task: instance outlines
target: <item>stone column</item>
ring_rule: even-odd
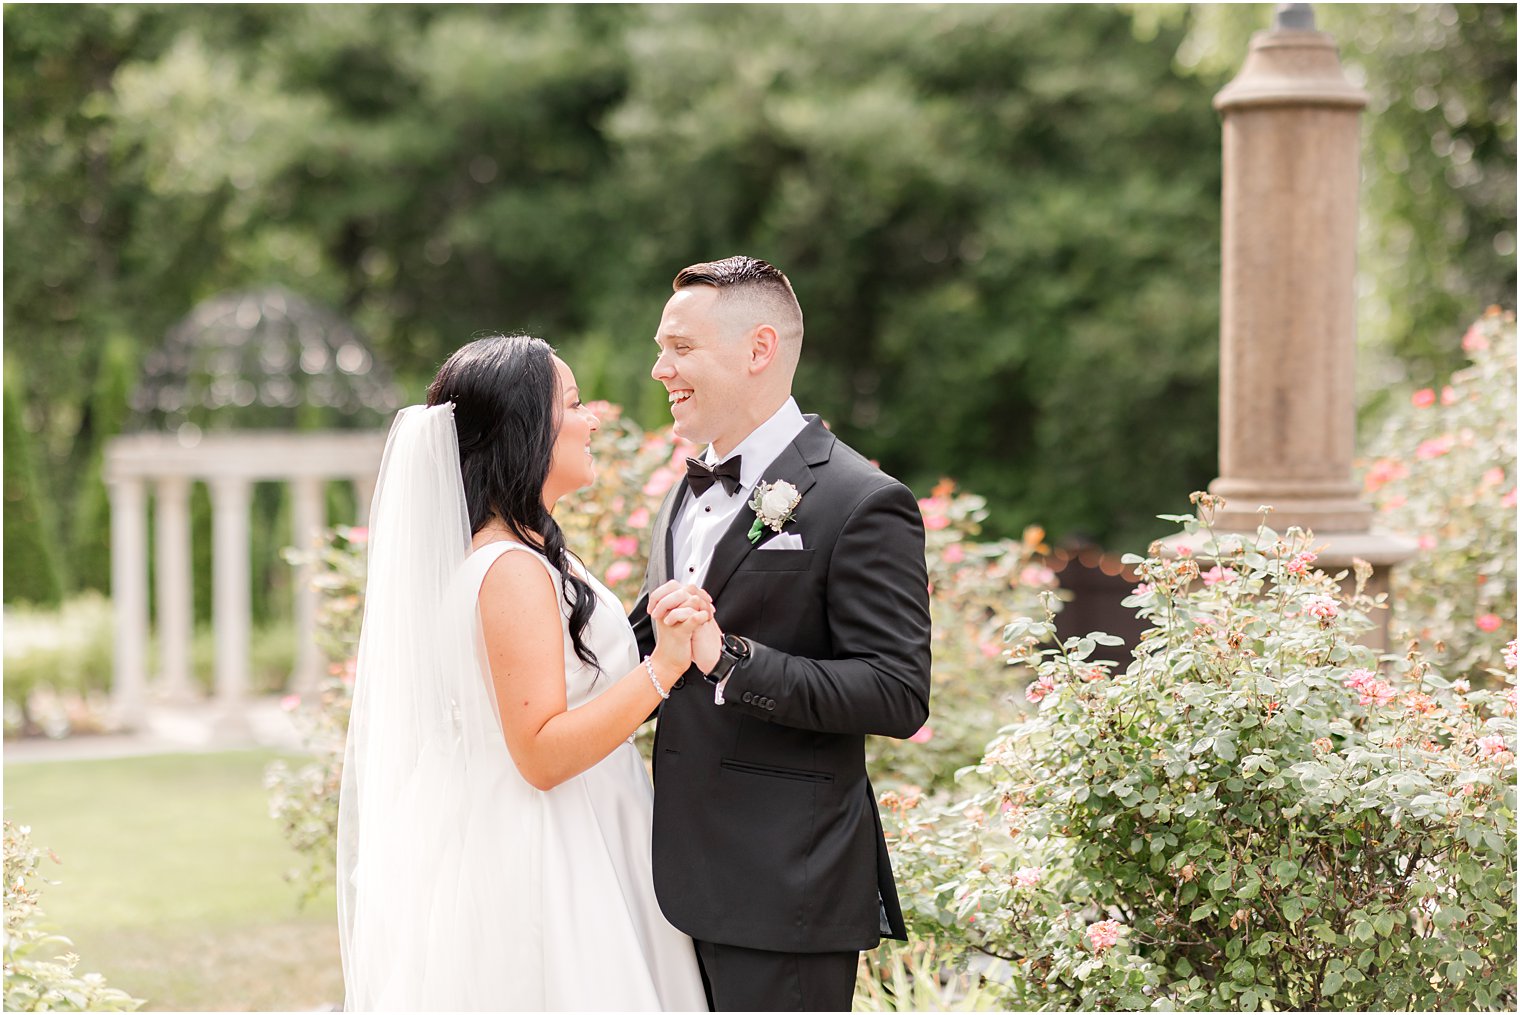
[[[251,588],[249,526],[252,486],[250,481],[241,477],[218,477],[210,481],[213,516],[213,616],[215,651],[215,692],[217,733],[225,735],[235,735],[249,730],[245,711],[249,682],[249,655],[251,635]]]
[[[1209,487],[1229,503],[1217,517],[1218,530],[1255,532],[1262,504],[1274,508],[1268,523],[1280,533],[1291,525],[1313,531],[1322,545],[1319,566],[1334,572],[1358,557],[1380,567],[1371,591],[1386,590],[1386,567],[1407,558],[1413,548],[1405,541],[1371,532],[1372,512],[1355,479],[1355,280],[1359,177],[1359,116],[1369,97],[1345,78],[1332,37],[1316,30],[1309,4],[1280,4],[1273,29],[1255,34],[1240,73],[1214,98],[1223,118],[1223,228],[1221,308],[1220,475]]]
[[[156,485],[155,504],[157,627],[159,650],[158,695],[166,701],[184,703],[199,697],[193,684],[191,670],[191,645],[193,633],[193,591],[191,555],[190,480],[185,476],[159,478]]]
[[[316,687],[321,667],[321,659],[315,637],[318,600],[316,591],[312,584],[315,568],[308,563],[297,569],[295,591],[296,657],[291,690],[304,695]],[[299,552],[308,553],[314,550],[325,520],[325,483],[319,477],[300,477],[292,482],[293,510],[293,541]]]
[[[148,613],[148,577],[146,489],[142,479],[135,477],[113,477],[109,476],[111,581],[114,618],[114,644],[112,698],[117,721],[126,728],[137,728],[145,721],[145,695],[147,683]]]

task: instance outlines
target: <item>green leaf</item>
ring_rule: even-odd
[[[1340,972],[1328,972],[1325,976],[1321,984],[1321,993],[1327,995],[1331,995],[1339,991],[1344,984],[1344,978]]]
[[[1236,758],[1236,750],[1233,741],[1222,737],[1214,739],[1213,746],[1213,751],[1216,757],[1226,762],[1233,762]]]

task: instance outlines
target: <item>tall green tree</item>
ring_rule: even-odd
[[[3,512],[4,540],[3,569],[5,602],[27,602],[38,605],[57,605],[62,589],[55,550],[56,538],[46,518],[47,503],[37,482],[31,437],[23,417],[23,408],[16,390],[16,369],[7,369],[3,387]]]

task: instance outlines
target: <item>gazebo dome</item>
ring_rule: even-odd
[[[166,334],[163,344],[147,356],[140,381],[130,400],[132,416],[127,429],[197,434],[200,430],[346,428],[383,426],[402,402],[402,393],[355,326],[336,313],[280,286],[218,295],[199,304]]]

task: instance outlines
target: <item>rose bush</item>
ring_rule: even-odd
[[[1514,315],[1494,309],[1468,329],[1461,343],[1472,364],[1452,376],[1448,385],[1414,391],[1407,403],[1392,413],[1371,445],[1372,454],[1364,470],[1364,483],[1384,525],[1417,541],[1418,555],[1393,572],[1394,636],[1417,639],[1448,674],[1478,677],[1516,630],[1516,329]]]
[[[108,985],[98,973],[75,974],[79,960],[68,937],[42,930],[38,923],[41,913],[38,883],[49,883],[38,872],[43,852],[30,842],[30,828],[3,821],[4,854],[4,1011],[133,1011],[144,1003]]]
[[[287,872],[287,878],[301,890],[303,902],[333,883],[339,793],[358,642],[363,613],[367,529],[341,525],[327,532],[317,548],[286,550],[286,559],[295,566],[311,565],[313,581],[318,590],[317,643],[329,661],[328,674],[311,699],[304,702],[292,694],[283,701],[288,710],[294,711],[310,756],[306,762],[294,765],[281,759],[271,763],[264,774],[271,815],[302,861]]]
[[[1004,727],[948,803],[890,792],[883,799],[913,931],[970,957],[997,957],[988,983],[1011,1009],[1506,1009],[1515,1005],[1515,741],[1514,650],[1490,662],[1508,686],[1486,691],[1446,677],[1416,651],[1379,656],[1357,642],[1378,604],[1361,590],[1344,597],[1335,578],[1315,569],[1313,537],[1291,529],[1280,537],[1263,525],[1255,539],[1212,539],[1194,556],[1133,558],[1144,579],[1125,602],[1152,625],[1127,664],[1100,656],[1116,639],[1098,633],[1054,643],[1051,619],[1017,619],[1005,629],[1014,657],[1032,668],[1029,692],[1039,711]],[[1184,519],[1188,532],[1206,531],[1217,500],[1197,494],[1198,517]]]
[[[1019,540],[977,541],[988,510],[984,498],[957,490],[954,483],[944,479],[919,505],[925,521],[926,557],[930,582],[933,664],[931,675],[930,717],[925,726],[906,741],[873,736],[866,741],[870,775],[877,788],[935,792],[952,786],[956,770],[979,759],[992,724],[1025,708],[1021,691],[1028,671],[1011,665],[1001,635],[1008,616],[1037,609],[1043,595],[1054,591],[1057,579],[1040,560],[1047,551],[1042,530],[1031,526]]]

